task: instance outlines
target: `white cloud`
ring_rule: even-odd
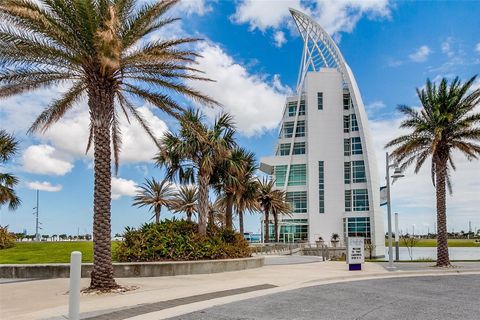
[[[425,62],[428,58],[432,51],[431,50],[427,45],[423,45],[416,50],[416,51],[409,55],[409,57],[412,61],[417,62]]]
[[[200,91],[207,93],[223,105],[223,109],[210,109],[204,108],[204,112],[211,118],[223,110],[232,114],[240,131],[248,136],[276,128],[281,117],[281,111],[283,107],[285,95],[289,93],[288,88],[282,85],[278,76],[274,76],[273,80],[270,84],[265,78],[248,72],[246,68],[237,63],[217,45],[209,44],[202,46],[199,52],[201,56],[196,60],[198,68],[204,71],[209,78],[216,80],[216,82],[190,82],[189,84]]]
[[[365,104],[365,108],[370,117],[371,116],[375,113],[385,108],[386,106],[384,102],[382,101],[375,101],[371,103],[366,105]]]
[[[292,25],[290,18],[289,8],[297,9],[313,17],[325,30],[331,34],[342,32],[351,32],[354,28],[357,22],[364,16],[371,18],[381,17],[384,18],[390,16],[390,5],[388,0],[370,0],[366,1],[348,0],[319,0],[306,3],[299,0],[267,1],[244,0],[237,5],[236,10],[231,20],[239,24],[248,23],[251,30],[259,29],[263,32],[270,28],[276,30]]]
[[[453,38],[449,37],[445,40],[445,41],[441,43],[441,48],[442,52],[446,54],[448,57],[452,57],[455,53],[452,47]]]
[[[285,42],[286,42],[285,33],[282,31],[276,31],[274,35],[275,46],[280,47],[282,47]]]
[[[475,47],[475,51],[478,53],[480,53],[480,42],[478,43],[477,43]]]
[[[49,182],[45,181],[42,182],[38,181],[33,181],[31,182],[27,182],[27,186],[29,189],[36,190],[44,191],[49,192],[57,192],[62,190],[62,185],[53,185]]]
[[[212,1],[202,0],[185,0],[179,2],[174,9],[174,10],[178,10],[189,15],[195,14],[201,16],[212,11],[213,9],[212,5],[211,4]]]
[[[84,157],[88,139],[89,115],[86,107],[80,108],[68,114],[64,118],[54,125],[42,135],[38,135],[39,139],[49,142],[59,149],[70,154],[75,157]],[[151,162],[153,157],[157,151],[157,147],[136,120],[130,117],[130,125],[122,114],[119,114],[120,118],[120,127],[122,134],[122,146],[120,156],[120,163],[129,162]],[[164,121],[158,118],[147,106],[136,108],[142,116],[146,119],[157,138],[161,138],[167,130],[167,126]],[[93,145],[88,155],[92,157]]]
[[[72,170],[73,164],[66,160],[54,147],[44,144],[39,145],[34,145],[30,146],[24,151],[22,156],[23,170],[30,173],[52,175],[64,175]]]
[[[124,179],[122,178],[112,177],[111,186],[112,187],[111,192],[112,192],[111,197],[114,200],[120,199],[123,196],[135,196],[137,189],[137,184],[135,181],[131,180]]]

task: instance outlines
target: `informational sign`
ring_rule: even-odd
[[[360,265],[365,262],[364,261],[365,257],[364,256],[364,238],[362,237],[348,237],[347,248],[347,263],[350,265]],[[350,268],[350,270],[361,270],[359,269],[354,269]]]

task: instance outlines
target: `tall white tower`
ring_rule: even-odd
[[[369,132],[368,121],[360,93],[353,74],[333,40],[316,22],[306,15],[296,10],[290,9],[293,18],[304,41],[303,51],[295,96],[287,97],[275,155],[261,159],[261,170],[273,176],[276,180],[276,186],[286,190],[288,200],[292,205],[294,216],[283,218],[280,224],[280,237],[282,241],[305,241],[314,242],[320,237],[328,243],[334,233],[338,234],[343,242],[347,236],[362,236],[375,245],[375,256],[384,255],[385,246],[384,239],[383,214],[380,208],[379,189],[376,160]],[[273,224],[269,229],[273,234]]]

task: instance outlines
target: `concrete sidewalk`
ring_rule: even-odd
[[[184,304],[172,304],[172,308],[165,308],[161,310],[153,308],[145,308],[145,314],[138,315],[133,319],[158,319],[173,316],[232,301],[318,284],[338,282],[379,277],[400,276],[423,274],[448,274],[462,272],[480,272],[480,268],[464,270],[460,268],[446,271],[427,269],[411,271],[401,271],[391,272],[384,269],[381,265],[374,263],[366,263],[363,270],[359,272],[348,272],[345,262],[317,262],[309,260],[307,264],[290,257],[269,257],[271,263],[263,268],[213,274],[150,278],[128,278],[118,279],[118,283],[124,286],[135,286],[139,288],[125,293],[102,295],[83,295],[81,299],[81,306],[82,318],[105,314],[119,309],[126,309],[176,299],[183,298]],[[44,319],[61,318],[68,312],[67,308],[68,298],[68,279],[54,279],[12,283],[5,283],[0,285],[0,319]],[[223,291],[232,289],[239,289],[239,294],[222,296],[213,300],[197,301],[188,304],[188,297]],[[266,286],[263,290],[242,291],[243,287]],[[82,279],[82,286],[88,286],[88,279]],[[106,316],[105,319],[114,319]]]

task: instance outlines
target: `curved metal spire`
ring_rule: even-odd
[[[290,12],[299,31],[304,41],[304,49],[302,63],[300,67],[297,85],[297,93],[301,90],[300,86],[303,78],[308,71],[318,71],[322,68],[336,68],[342,75],[344,83],[348,84],[347,65],[340,51],[334,41],[324,29],[310,17],[300,11],[290,8]]]

